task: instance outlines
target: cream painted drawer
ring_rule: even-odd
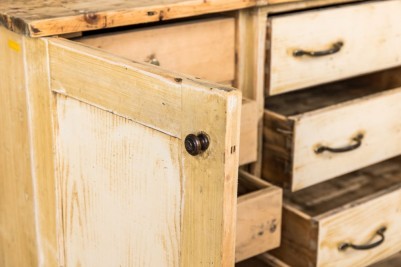
[[[239,176],[239,181],[237,211],[237,225],[236,248],[236,262],[246,259],[272,249],[278,247],[280,243],[281,231],[282,197],[282,189],[274,186],[268,183],[263,180],[241,170]]]
[[[282,95],[267,98],[265,115],[263,161],[263,178],[276,184],[281,185],[295,191],[395,156],[401,154],[401,68],[389,70],[348,80]]]
[[[361,74],[401,65],[401,25],[399,21],[401,14],[401,1],[393,1],[376,1],[330,8],[274,16],[268,21],[271,33],[269,38],[271,59],[268,69],[269,77],[267,85],[267,90],[270,95],[278,94]],[[311,56],[306,53],[315,52],[321,56]]]
[[[303,267],[320,266],[362,266],[366,266],[383,259],[401,250],[401,168],[401,156],[384,162],[312,187],[299,192],[286,195],[284,201],[282,243],[279,249],[271,251],[273,255],[291,266]]]

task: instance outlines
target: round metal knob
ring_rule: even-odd
[[[190,155],[196,156],[207,150],[210,144],[209,139],[207,135],[203,133],[197,134],[199,135],[189,134],[185,139],[185,147],[187,151]]]
[[[156,58],[151,58],[149,62],[151,64],[158,66],[160,66],[160,61]]]

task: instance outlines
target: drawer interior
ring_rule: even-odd
[[[295,116],[306,113],[358,99],[389,90],[401,87],[401,68],[395,68],[383,71],[333,83],[318,86],[299,91],[291,92],[286,94],[269,97],[266,98],[265,106],[270,111],[286,116]]]
[[[401,188],[401,157],[397,157],[362,169],[354,172],[293,193],[285,192],[285,204],[311,217],[318,216],[347,206],[362,200],[364,201],[377,196],[381,192],[385,192],[394,188]]]
[[[202,19],[151,26],[108,33],[94,34],[74,39],[74,41],[105,50],[113,54],[132,60],[139,62],[147,62],[174,71],[180,72],[208,80],[224,84],[232,85],[234,80],[235,64],[235,19],[228,17],[216,17],[214,18]]]

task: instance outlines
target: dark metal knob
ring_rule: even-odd
[[[209,139],[209,138],[206,134],[202,133],[198,134],[199,135],[189,134],[185,139],[185,147],[188,153],[194,156],[198,155],[207,150],[210,144]]]

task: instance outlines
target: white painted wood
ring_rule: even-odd
[[[271,18],[271,60],[268,70],[270,74],[270,82],[267,86],[268,93],[273,95],[356,75],[396,66],[401,64],[401,27],[399,20],[401,13],[401,2],[397,0],[390,1],[378,1],[304,12],[286,15],[279,15]],[[293,51],[300,49],[316,51],[328,49],[332,44],[341,40],[344,45],[339,53],[328,56],[313,58],[307,56],[293,57]]]
[[[329,214],[323,218],[319,219],[319,237],[317,245],[318,249],[317,266],[337,267],[338,266],[349,266],[362,267],[376,262],[392,255],[401,250],[400,234],[401,228],[401,190],[399,189],[352,208],[343,211],[333,215]],[[383,244],[375,248],[369,250],[361,251],[350,249],[346,251],[338,251],[338,245],[344,242],[350,242],[354,244],[369,244],[381,239],[375,234],[378,229],[384,226],[388,229],[384,232],[385,240]]]
[[[401,88],[391,90],[351,101],[291,117],[295,124],[295,130],[293,142],[294,148],[292,173],[293,175],[292,190],[297,190],[358,169],[401,154]],[[344,153],[335,153],[325,152],[317,155],[313,150],[319,145],[334,147],[343,147],[353,143],[351,139],[359,133],[364,134],[361,147],[353,151]]]
[[[357,172],[350,173],[295,193],[287,194],[284,199],[282,240],[280,248],[270,251],[273,255],[290,266],[305,267],[313,266],[320,267],[328,267],[347,266],[364,267],[379,261],[401,250],[401,237],[399,233],[401,229],[401,176],[400,167],[401,157],[397,157],[365,168]],[[372,244],[382,239],[377,235],[377,231],[385,226],[384,241],[380,244],[365,250],[359,250],[349,247],[344,250],[339,250],[340,244],[351,243],[358,246]]]
[[[108,112],[70,98],[59,95],[57,99],[56,166],[63,220],[66,266],[108,267],[119,266],[179,266],[181,214],[181,185],[180,140]]]

